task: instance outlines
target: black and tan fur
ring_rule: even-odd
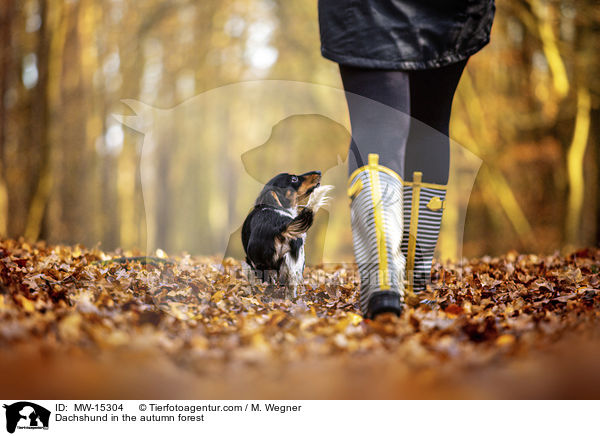
[[[304,249],[304,242],[307,231],[313,223],[314,216],[319,208],[327,201],[326,195],[330,190],[331,186],[320,186],[321,173],[317,170],[300,175],[284,173],[277,175],[267,183],[259,195],[252,210],[244,222],[242,229],[242,241],[246,256],[246,260],[258,278],[262,280],[288,286],[295,297],[297,286],[301,283],[305,260]],[[308,198],[306,206],[298,205]]]

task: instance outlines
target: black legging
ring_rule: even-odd
[[[366,165],[368,153],[378,153],[380,164],[389,167],[410,181],[414,171],[423,171],[423,181],[433,183],[446,184],[448,179],[450,154],[449,149],[449,122],[453,97],[467,60],[436,69],[408,71],[365,69],[340,65],[340,71],[347,98],[352,128],[352,139],[349,156],[349,169],[351,174],[356,168]],[[353,97],[353,93],[379,102],[396,110],[373,110],[372,105],[364,105],[364,99]]]

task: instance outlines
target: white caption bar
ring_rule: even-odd
[[[79,436],[135,434],[141,432],[146,435],[184,434],[189,435],[205,434],[274,435],[338,435],[346,432],[352,435],[369,435],[384,431],[388,434],[485,435],[528,434],[581,434],[590,429],[598,429],[593,420],[599,405],[598,401],[385,401],[234,401],[191,400],[181,401],[79,401],[4,400],[0,421],[0,434],[31,435],[75,435]]]

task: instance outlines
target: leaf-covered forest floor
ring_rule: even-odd
[[[61,398],[323,398],[599,398],[600,394],[600,249],[584,249],[565,256],[524,255],[511,252],[502,257],[473,259],[459,266],[450,264],[435,264],[433,290],[421,297],[429,303],[413,302],[398,319],[363,320],[357,307],[358,285],[355,265],[326,265],[305,270],[305,290],[296,300],[283,299],[276,288],[248,283],[238,261],[213,258],[171,257],[172,262],[155,261],[122,263],[109,260],[134,253],[105,253],[97,249],[0,240],[0,390],[4,397]]]

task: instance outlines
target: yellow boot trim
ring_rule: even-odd
[[[431,198],[427,205],[428,208],[433,211],[437,211],[445,208],[445,201],[441,200],[441,198],[436,196]]]
[[[347,192],[348,196],[352,199],[361,191],[363,187],[363,183],[361,179],[357,179],[357,181],[348,188]]]
[[[348,185],[351,186],[352,184],[352,180],[360,173],[366,170],[368,171],[374,169],[384,172],[398,179],[402,184],[406,184],[402,179],[396,172],[389,168],[378,164],[378,154],[369,154],[369,164],[356,169],[350,176],[348,180]],[[375,160],[372,160],[371,156],[375,156]]]
[[[406,290],[408,295],[414,295],[413,287],[416,244],[418,225],[419,209],[421,184],[422,180],[422,172],[413,172],[413,181],[411,184],[413,187],[412,196],[411,215],[407,255],[407,286]]]
[[[371,197],[373,208],[374,220],[379,264],[379,284],[381,290],[390,290],[390,285],[388,275],[387,253],[385,233],[382,209],[383,207],[381,195],[379,173],[378,154],[369,154],[369,159],[368,170],[371,187]]]
[[[388,290],[391,288],[389,276],[385,231],[383,215],[383,208],[379,172],[384,172],[399,180],[401,184],[404,184],[402,178],[395,172],[389,168],[379,165],[379,154],[369,154],[368,159],[368,165],[359,168],[354,171],[349,178],[348,185],[348,197],[353,198],[362,190],[363,186],[362,180],[359,179],[352,183],[356,176],[365,171],[367,171],[371,187],[371,199],[373,207],[374,222],[378,256],[378,266],[379,286],[380,290]]]
[[[414,182],[404,181],[396,172],[389,168],[381,165],[377,165],[377,170],[387,173],[400,180],[401,183],[405,186],[414,186]],[[447,190],[447,185],[443,185],[439,184],[424,182],[420,181],[419,184],[422,187],[443,190]],[[349,187],[352,183],[353,178],[354,179],[356,175],[363,171],[367,170],[372,167],[370,162],[369,164],[356,169],[350,176],[348,183]]]
[[[424,182],[419,182],[419,186],[422,187],[436,189],[441,190],[445,190],[447,189],[447,185],[436,184],[432,183]],[[415,181],[411,182],[405,181],[407,182],[403,182],[404,186],[415,186]]]

